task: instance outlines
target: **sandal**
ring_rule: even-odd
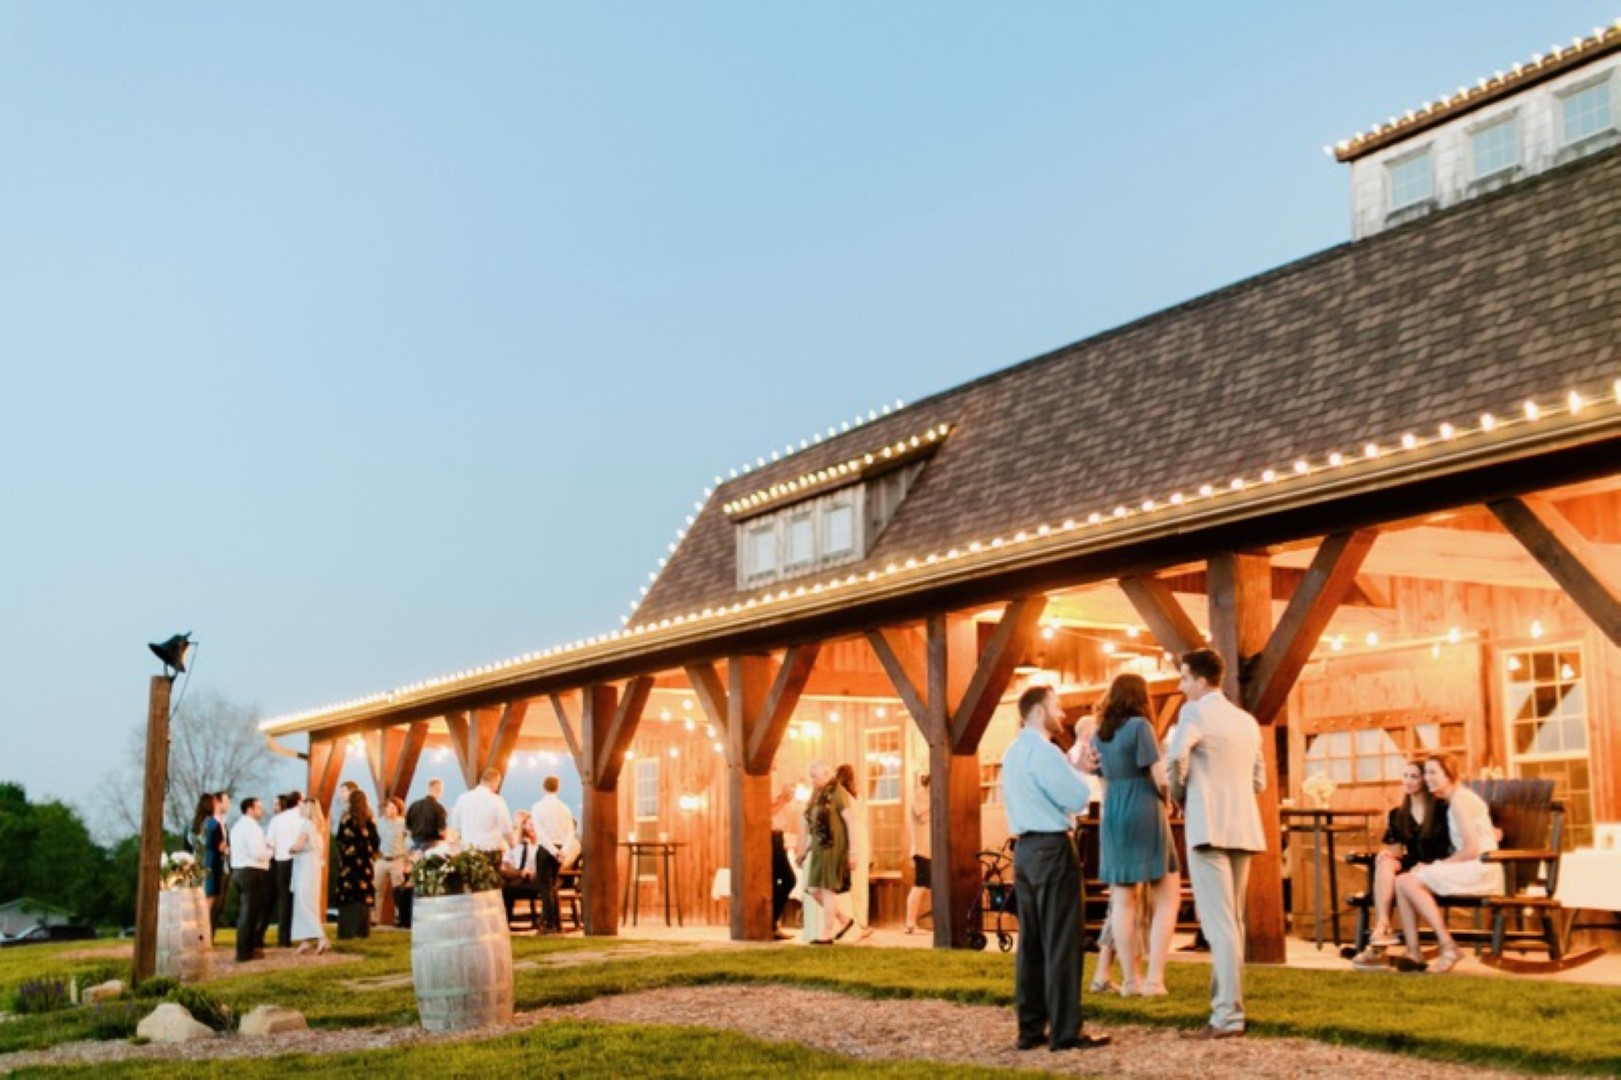
[[[1162,997],[1169,996],[1168,990],[1163,983],[1146,983],[1138,988],[1137,996],[1142,997]]]
[[[1113,982],[1105,978],[1101,980],[1095,979],[1089,983],[1087,988],[1089,992],[1096,994],[1117,992],[1118,988]]]
[[[1375,929],[1370,936],[1368,944],[1372,946],[1388,947],[1398,944],[1399,940],[1390,927],[1384,926]]]
[[[1433,974],[1442,974],[1452,971],[1460,960],[1460,953],[1455,950],[1443,950],[1437,958],[1429,964],[1428,971]]]
[[[831,941],[836,941],[844,938],[855,925],[855,919],[847,919],[842,926],[833,937]]]

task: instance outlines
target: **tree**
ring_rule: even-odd
[[[198,798],[203,792],[227,790],[236,798],[257,792],[267,783],[277,760],[257,726],[257,710],[212,693],[203,693],[180,703],[171,720],[167,795],[164,810],[165,832],[186,837]],[[146,728],[144,721],[130,732],[128,763],[107,775],[104,784],[104,838],[113,839],[139,833],[143,793]]]

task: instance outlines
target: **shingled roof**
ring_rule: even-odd
[[[640,625],[729,605],[779,589],[737,590],[734,528],[725,504],[946,424],[952,431],[864,562],[838,572],[855,574],[1065,520],[1190,494],[1206,483],[1288,469],[1297,458],[1321,462],[1333,451],[1356,457],[1370,440],[1388,446],[1415,430],[1431,438],[1441,422],[1472,423],[1482,412],[1518,409],[1521,401],[1568,387],[1611,386],[1621,367],[1621,153],[1613,150],[1360,242],[1342,245],[945,392],[718,487],[631,619]]]

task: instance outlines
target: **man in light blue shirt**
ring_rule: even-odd
[[[1002,784],[1010,834],[1018,837],[1014,855],[1014,886],[1020,928],[1016,965],[1017,1049],[1031,1050],[1045,1041],[1052,1052],[1108,1045],[1110,1036],[1081,1033],[1081,872],[1071,833],[1074,818],[1090,801],[1090,787],[1051,741],[1063,716],[1057,694],[1048,686],[1035,686],[1022,693],[1018,706],[1023,726],[1002,759]]]

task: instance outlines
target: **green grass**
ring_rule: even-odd
[[[1621,1072],[1621,989],[1504,978],[1391,976],[1254,967],[1245,976],[1251,1034],[1300,1037],[1439,1060],[1528,1071],[1614,1075]],[[540,939],[514,938],[514,961],[540,964],[515,973],[516,1004],[521,1011],[656,987],[748,983],[788,984],[881,998],[927,997],[1012,1009],[1012,958],[1003,954],[923,950],[762,948],[737,950],[661,945],[656,956],[614,939]],[[210,983],[209,992],[242,1013],[262,1002],[298,1007],[315,1027],[385,1026],[415,1023],[414,997],[410,985],[357,989],[369,981],[410,975],[409,940],[403,935],[382,935],[366,941],[344,943],[344,951],[360,956],[359,963],[234,977]],[[1088,1021],[1195,1027],[1206,1019],[1208,968],[1177,964],[1169,970],[1169,999],[1085,998]],[[0,1052],[82,1037],[72,1019],[54,1015],[22,1018],[0,1025]],[[0,970],[0,986],[55,972],[46,953],[31,952],[34,964],[19,967],[9,956]],[[584,949],[605,954],[602,959],[575,966],[550,966],[564,954]],[[665,1072],[664,1063],[649,1061],[649,1068]]]

